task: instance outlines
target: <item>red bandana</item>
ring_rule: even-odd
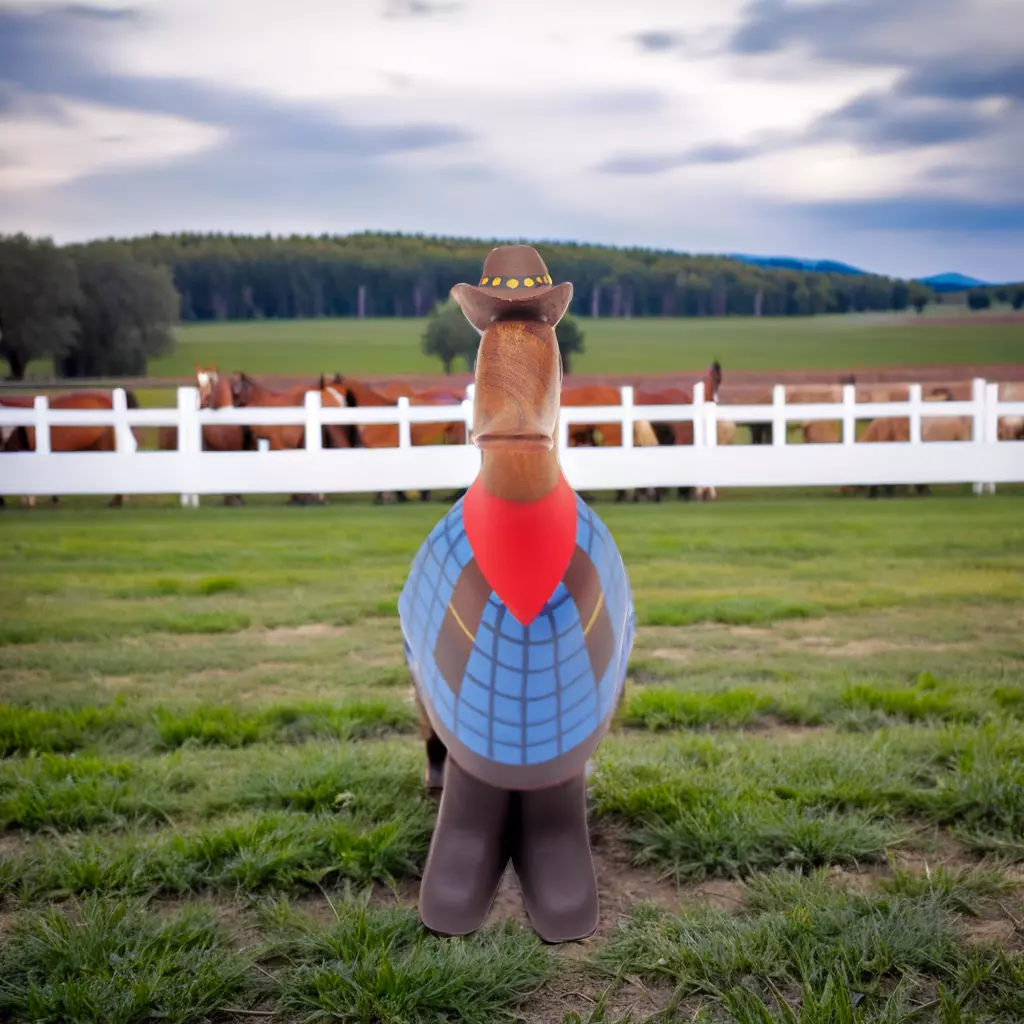
[[[576,494],[562,475],[554,490],[542,498],[531,502],[513,501],[497,497],[485,491],[478,476],[463,498],[463,522],[476,562],[488,584],[524,628],[538,615],[566,572],[576,545],[577,515]]]

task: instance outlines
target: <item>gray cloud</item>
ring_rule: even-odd
[[[927,62],[912,70],[899,81],[896,91],[903,95],[958,100],[977,100],[995,97],[1001,97],[1024,103],[1024,57],[1014,61],[1001,61],[995,57],[960,57],[956,61],[946,60]]]
[[[817,121],[804,135],[795,141],[802,143],[841,139],[855,143],[866,151],[884,151],[903,150],[972,140],[988,136],[999,129],[999,122],[993,117],[984,115],[969,105],[948,103],[923,109],[895,95],[884,93],[870,93],[861,96]]]
[[[422,17],[429,17],[457,12],[465,5],[458,0],[452,2],[437,2],[437,0],[389,0],[385,7],[383,18],[396,19]]]
[[[775,53],[804,45],[816,56],[829,60],[868,65],[890,62],[893,57],[903,58],[907,52],[906,38],[891,29],[894,23],[917,25],[919,32],[936,34],[937,18],[955,8],[962,0],[831,0],[812,4],[790,0],[755,0],[746,9],[746,20],[729,38],[728,47],[734,53],[748,56]]]
[[[654,30],[640,33],[631,37],[641,49],[650,52],[663,52],[677,48],[685,41],[685,37],[680,33],[664,30]]]
[[[704,145],[672,153],[640,153],[615,155],[597,165],[594,170],[605,173],[639,175],[654,175],[686,166],[733,164],[788,146],[788,140],[776,137],[746,144],[720,143]]]
[[[365,158],[459,143],[473,137],[461,127],[439,124],[402,124],[391,126],[347,126],[331,110],[316,104],[276,100],[257,93],[211,85],[195,79],[114,76],[103,71],[99,51],[102,38],[95,30],[98,26],[135,20],[135,13],[124,11],[112,17],[97,16],[95,9],[65,8],[34,14],[0,7],[0,84],[8,96],[18,94],[22,103],[48,104],[53,110],[55,96],[89,101],[117,108],[180,117],[227,130],[230,145],[252,149],[271,147],[302,155],[319,151]]]
[[[1024,202],[1010,203],[977,202],[948,198],[929,198],[914,196],[893,196],[858,200],[824,202],[808,204],[793,204],[790,208],[794,212],[825,222],[833,227],[847,231],[903,231],[960,234],[967,236],[993,233],[1009,235],[1024,232]]]

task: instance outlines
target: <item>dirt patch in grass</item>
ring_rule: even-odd
[[[677,648],[658,648],[649,652],[650,658],[680,663],[690,663],[694,661],[694,651],[689,648],[679,647]]]
[[[351,636],[352,626],[341,626],[324,623],[309,623],[292,627],[278,627],[267,630],[253,631],[254,635],[259,637],[262,641],[270,645],[283,645],[292,643],[296,640],[307,639],[337,638]]]
[[[260,945],[264,937],[260,930],[255,916],[240,903],[205,894],[200,894],[186,898],[162,898],[152,901],[148,906],[157,914],[163,917],[170,917],[187,910],[200,908],[210,911],[224,928],[231,946],[235,951]]]
[[[1003,947],[1009,946],[1016,935],[1017,930],[1013,922],[1007,918],[983,919],[965,918],[960,922],[967,938],[971,943],[991,942]]]
[[[660,984],[645,983],[636,977],[616,986],[598,982],[577,969],[574,964],[566,963],[560,954],[556,954],[559,961],[556,975],[531,999],[522,1008],[524,1019],[536,1024],[562,1024],[567,1014],[575,1011],[585,1022],[603,999],[604,1019],[609,1022],[630,1021],[640,1022],[665,1009],[671,1001],[676,987],[668,983]]]
[[[973,852],[951,834],[938,826],[929,826],[928,828],[915,831],[912,837],[910,846],[891,851],[895,863],[904,869],[923,872],[941,865],[948,868],[969,868],[977,866],[982,859],[980,855]]]
[[[775,649],[786,651],[811,651],[835,657],[859,658],[884,653],[902,652],[915,650],[929,653],[972,650],[975,645],[968,643],[938,643],[929,641],[913,642],[897,642],[878,638],[844,641],[825,635],[807,635],[794,640],[774,640]]]
[[[742,731],[752,733],[764,738],[786,743],[801,742],[835,732],[834,726],[824,724],[820,725],[814,724],[803,725],[784,722],[771,715],[766,715],[743,725]]]

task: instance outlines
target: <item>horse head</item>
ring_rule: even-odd
[[[238,372],[230,384],[233,404],[237,406],[243,406],[247,405],[251,398],[255,386],[255,382],[243,372]]]
[[[200,407],[206,407],[210,405],[213,393],[220,381],[218,369],[215,365],[206,369],[195,364],[195,372],[200,395]]]
[[[719,398],[719,389],[723,378],[721,365],[716,358],[709,368],[708,378],[710,395],[705,397],[717,403]]]

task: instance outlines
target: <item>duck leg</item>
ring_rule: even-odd
[[[462,770],[449,753],[438,816],[420,889],[419,910],[421,921],[432,932],[446,936],[470,934],[481,927],[489,912],[509,859],[507,826],[511,800],[509,791],[497,789],[475,779]]]
[[[511,842],[512,859],[531,924],[542,939],[550,944],[587,938],[597,929],[599,913],[597,884],[589,839],[586,799],[587,781],[585,770],[563,784],[544,789],[516,792],[513,807]]]

